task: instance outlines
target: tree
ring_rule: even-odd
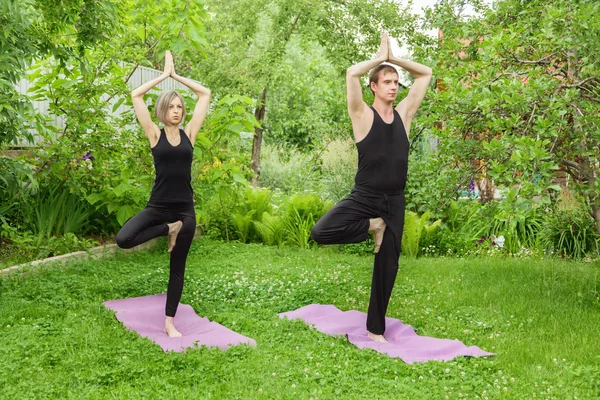
[[[21,137],[33,140],[27,129],[35,127],[34,120],[40,122],[26,96],[20,95],[14,87],[23,77],[33,60],[51,56],[63,65],[70,60],[79,60],[81,68],[85,68],[85,51],[106,41],[110,32],[114,30],[120,9],[117,2],[110,0],[66,0],[49,2],[40,0],[5,0],[0,3],[0,24],[2,31],[0,38],[0,145],[16,140]]]
[[[480,2],[471,2],[482,16],[468,19],[456,15],[454,6],[461,1],[448,1],[428,13],[429,23],[442,29],[443,37],[436,46],[425,51],[436,63],[440,89],[431,96],[425,111],[428,125],[437,126],[435,132],[440,141],[439,153],[448,163],[464,170],[471,179],[479,174],[486,174],[497,185],[518,188],[519,196],[547,203],[559,188],[556,184],[556,170],[567,173],[576,192],[587,206],[589,214],[596,222],[596,231],[600,232],[600,43],[597,39],[600,34],[600,3],[593,0],[552,3],[537,1],[498,0],[490,7],[481,6]]]
[[[342,2],[330,0],[309,3],[299,0],[242,0],[234,2],[219,0],[206,4],[210,16],[206,22],[206,34],[209,45],[206,58],[191,58],[190,67],[211,89],[216,98],[228,92],[235,92],[249,96],[257,101],[255,116],[261,125],[254,130],[252,165],[256,184],[260,170],[260,150],[263,134],[272,132],[279,137],[297,145],[311,143],[311,127],[324,129],[316,118],[298,118],[301,112],[314,112],[318,103],[329,110],[320,117],[335,123],[341,122],[347,127],[345,106],[344,75],[346,68],[360,60],[371,57],[377,46],[381,32],[387,29],[393,36],[400,37],[414,31],[414,18],[394,1],[388,0]],[[322,91],[326,79],[333,95],[324,99],[318,96]],[[288,60],[302,58],[302,63],[293,66]],[[286,125],[293,118],[300,123],[294,126]],[[296,106],[291,115],[284,109]]]

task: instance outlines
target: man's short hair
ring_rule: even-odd
[[[173,90],[163,92],[158,96],[155,107],[155,114],[157,118],[160,122],[164,124],[167,119],[169,107],[174,98],[177,97],[179,98],[182,104],[182,109],[181,122],[184,123],[186,114],[185,104],[184,100],[181,94]]]
[[[388,72],[394,73],[398,76],[399,76],[398,71],[392,66],[388,64],[381,64],[374,68],[373,68],[369,74],[369,88],[371,88],[371,83],[373,82],[377,84],[380,76],[380,71],[384,74]]]

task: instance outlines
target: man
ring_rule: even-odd
[[[374,60],[364,61],[347,69],[347,90],[348,110],[359,155],[358,169],[355,179],[355,186],[348,198],[341,201],[322,217],[312,229],[312,239],[321,244],[357,243],[365,240],[370,232],[374,233],[375,257],[370,300],[367,318],[368,335],[373,341],[384,342],[385,316],[398,268],[404,220],[405,202],[404,193],[407,173],[409,144],[408,137],[412,120],[426,93],[432,74],[431,67],[393,57],[388,35],[383,33],[379,51]],[[392,103],[396,100],[398,89],[398,73],[394,67],[383,62],[388,62],[407,70],[415,79],[407,96],[394,108]],[[372,108],[363,101],[360,78],[371,69],[368,83],[375,97]]]

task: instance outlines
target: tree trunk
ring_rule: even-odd
[[[263,133],[263,124],[265,115],[266,95],[267,87],[263,88],[259,103],[257,108],[255,111],[255,118],[260,124],[255,130],[253,141],[251,167],[254,173],[254,175],[251,182],[254,187],[257,187],[258,185],[260,174],[260,157]]]
[[[590,208],[589,212],[592,218],[594,219],[596,227],[596,232],[600,235],[600,198],[597,193],[595,185],[597,178],[594,173],[593,169],[593,165],[588,157],[582,157],[579,164],[580,166],[580,171],[582,179],[582,183],[587,185],[587,196],[589,200]]]

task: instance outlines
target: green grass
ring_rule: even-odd
[[[510,398],[594,399],[600,397],[600,264],[545,260],[484,258],[464,259],[403,259],[388,314],[412,325],[419,334],[456,339],[498,354],[487,358],[459,358],[452,361],[406,364],[369,350],[360,350],[343,339],[326,336],[298,321],[280,320],[276,314],[312,303],[334,304],[340,309],[367,310],[372,258],[338,252],[334,247],[309,250],[223,243],[202,239],[194,242],[188,263],[183,303],[191,304],[197,313],[256,340],[257,347],[238,346],[225,351],[203,348],[181,353],[163,353],[157,345],[125,329],[101,303],[105,300],[162,293],[166,287],[169,260],[165,251],[116,256],[110,259],[81,262],[0,278],[0,398],[139,398],[340,399],[353,398],[376,399]]]

